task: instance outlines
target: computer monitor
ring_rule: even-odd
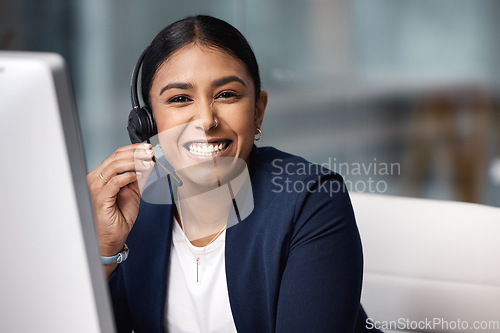
[[[0,332],[37,332],[66,333],[115,332],[104,274],[100,263],[90,198],[86,181],[86,172],[82,149],[79,125],[70,81],[63,58],[57,54],[1,51],[0,56],[0,87],[1,151],[0,256]]]

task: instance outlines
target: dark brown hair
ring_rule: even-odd
[[[246,67],[254,82],[255,90],[255,98],[257,99],[260,93],[261,87],[261,83],[258,65],[254,53],[249,44],[242,34],[235,27],[224,21],[210,16],[200,15],[188,17],[173,23],[164,28],[153,40],[146,51],[142,65],[141,88],[142,95],[145,105],[151,107],[149,93],[156,72],[162,63],[172,54],[176,51],[189,44],[198,43],[208,47],[219,49],[234,57],[243,63]]]

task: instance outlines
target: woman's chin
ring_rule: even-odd
[[[193,165],[178,172],[184,182],[190,185],[189,187],[199,187],[201,191],[205,191],[209,190],[218,186],[218,175],[214,166],[213,162],[207,162]]]
[[[203,193],[225,184],[231,181],[235,178],[244,170],[246,163],[244,160],[234,157],[219,157],[217,158],[197,163],[178,171],[178,173],[184,181],[190,185],[185,187],[190,189],[192,195],[198,193]]]

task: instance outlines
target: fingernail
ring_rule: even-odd
[[[147,149],[153,148],[151,147],[153,146],[149,143],[143,143],[143,146]]]
[[[151,161],[143,161],[144,166],[147,168],[149,168],[155,164]]]
[[[148,149],[147,151],[146,149],[146,154],[149,155],[153,155],[154,153],[154,151],[150,149]]]

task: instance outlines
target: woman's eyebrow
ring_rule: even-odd
[[[238,82],[242,84],[242,85],[246,87],[246,85],[244,81],[240,78],[236,76],[228,76],[215,80],[212,85],[215,87],[219,87],[231,82]],[[188,89],[193,88],[192,84],[188,83],[184,83],[176,82],[174,83],[170,83],[163,87],[160,91],[159,95],[162,95],[166,90],[173,89]]]
[[[189,89],[193,87],[192,84],[188,83],[170,83],[161,89],[161,90],[159,94],[160,95],[167,90],[176,88],[177,89]]]
[[[231,82],[237,82],[241,83],[245,88],[246,86],[246,85],[244,81],[240,78],[236,76],[228,76],[215,80],[212,85],[214,86],[212,87],[219,87]]]

